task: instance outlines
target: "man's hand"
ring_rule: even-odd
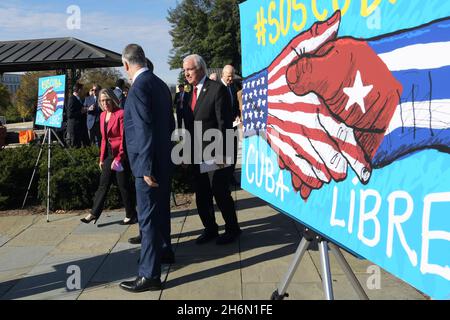
[[[300,53],[312,55],[324,44],[335,39],[340,21],[340,12],[338,11],[327,21],[316,23],[307,31],[294,38],[291,42],[272,63],[268,68],[268,101],[266,135],[268,142],[278,155],[280,168],[291,170],[293,187],[300,193],[303,199],[308,199],[312,189],[320,189],[324,183],[329,183],[332,179],[338,181],[346,179],[348,161],[345,156],[345,152],[349,152],[348,148],[357,149],[344,142],[354,142],[353,131],[344,124],[329,118],[330,115],[326,107],[314,93],[303,97],[293,94],[286,78],[286,74],[291,65],[298,57]],[[356,163],[355,165],[361,180],[368,180],[370,174],[369,170],[364,169],[365,164]],[[333,135],[341,139],[337,144],[334,140]],[[330,135],[323,127],[329,127]],[[258,94],[257,90],[254,94]]]
[[[101,161],[100,160],[99,165],[100,170],[104,169],[103,168],[103,162]]]
[[[156,181],[156,179],[152,176],[144,176],[143,178],[146,183],[151,187],[154,188],[159,187],[159,185]]]
[[[295,94],[301,96],[312,92],[319,96],[326,106],[334,119],[353,129],[358,144],[364,150],[366,161],[370,161],[373,157],[384,136],[400,99],[402,91],[402,86],[394,77],[385,64],[365,41],[348,38],[341,38],[328,42],[321,47],[312,55],[303,55],[288,68],[286,75],[288,85]]]

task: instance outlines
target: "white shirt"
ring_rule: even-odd
[[[146,67],[142,67],[144,68],[139,69],[135,74],[132,80],[132,83],[134,83],[138,76],[145,72],[146,71],[150,70]]]
[[[197,88],[197,100],[203,87],[204,83],[206,79],[206,75],[205,75],[196,86]]]

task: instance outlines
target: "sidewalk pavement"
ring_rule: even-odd
[[[176,264],[163,265],[163,275],[164,287],[162,291],[133,294],[120,289],[119,282],[136,277],[139,246],[127,243],[128,238],[138,235],[138,225],[126,226],[118,225],[125,215],[123,210],[105,212],[96,225],[84,225],[79,220],[82,216],[71,214],[51,215],[49,224],[44,216],[0,216],[0,299],[151,299],[195,300],[214,299],[224,300],[233,299],[269,299],[287,271],[300,240],[300,225],[285,215],[278,213],[261,200],[242,190],[233,192],[238,212],[238,218],[243,232],[238,241],[227,246],[218,246],[212,243],[199,246],[194,243],[202,230],[202,225],[194,206],[183,210],[172,210],[172,240],[175,250]],[[373,274],[367,272],[372,263],[358,259],[345,253],[346,258],[371,299],[426,299],[423,295],[407,284],[381,270],[380,289],[367,290],[367,281]],[[311,249],[305,254],[287,291],[290,299],[323,299],[318,249]],[[331,253],[330,256],[335,299],[358,299],[356,295]],[[67,284],[77,285],[75,275],[80,270],[80,289],[68,289]],[[216,211],[219,224],[223,226],[221,215]]]

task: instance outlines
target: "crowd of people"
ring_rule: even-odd
[[[130,43],[122,52],[122,62],[131,84],[129,91],[125,87],[125,82],[120,79],[115,88],[101,89],[99,85],[94,85],[85,101],[81,100],[82,84],[74,84],[73,93],[67,108],[68,128],[71,146],[76,147],[97,143],[100,148],[99,166],[102,171],[99,186],[94,198],[91,213],[80,220],[85,223],[97,222],[102,212],[105,199],[113,179],[117,180],[126,214],[122,224],[139,223],[139,235],[129,239],[129,243],[141,243],[138,274],[134,280],[121,282],[120,287],[127,291],[136,292],[161,289],[161,264],[175,262],[175,256],[171,245],[170,214],[171,181],[174,167],[171,155],[173,145],[172,134],[176,127],[185,129],[193,138],[192,143],[210,129],[221,131],[224,141],[227,135],[225,131],[234,129],[232,125],[240,122],[240,113],[238,91],[233,84],[234,68],[230,65],[224,66],[221,79],[214,81],[207,76],[207,67],[203,58],[195,53],[183,59],[183,68],[186,82],[178,87],[179,91],[173,100],[169,88],[153,71],[153,66],[139,45]],[[218,165],[218,169],[206,172],[202,171],[193,151],[190,164],[193,168],[197,211],[205,229],[195,241],[198,246],[213,241],[219,246],[235,242],[241,233],[230,188],[235,166]],[[225,232],[220,234],[214,211],[214,199],[221,212],[225,223]],[[194,122],[201,122],[202,131],[198,133],[194,128]],[[214,156],[219,160],[223,160],[225,153],[218,151]],[[204,140],[201,144],[202,155],[208,144]],[[232,157],[236,163],[237,147],[236,142]],[[134,176],[134,185],[130,176]]]

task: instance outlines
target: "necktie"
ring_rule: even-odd
[[[227,86],[228,90],[231,100],[231,105],[233,111],[234,103],[233,98],[233,94],[230,86]]]
[[[191,106],[192,111],[194,111],[197,100],[197,86],[194,86],[193,93],[192,101]]]

